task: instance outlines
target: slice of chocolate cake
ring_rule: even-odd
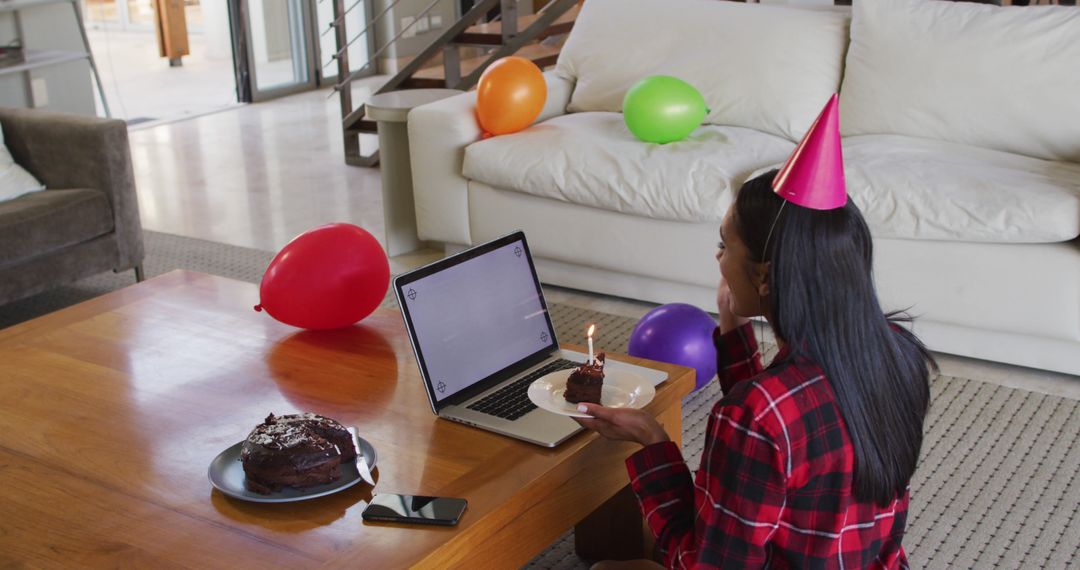
[[[570,374],[567,380],[564,397],[568,402],[575,403],[585,402],[601,404],[601,395],[604,376],[604,369],[605,353],[599,353],[592,364],[584,363]]]
[[[252,491],[263,494],[280,491],[285,486],[301,488],[333,482],[341,477],[340,463],[356,459],[356,453],[351,434],[337,421],[312,413],[278,416],[271,414],[252,431],[242,446],[241,459],[246,477],[246,486]]]

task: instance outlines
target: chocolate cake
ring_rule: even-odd
[[[599,353],[592,364],[584,363],[570,374],[567,380],[564,397],[568,402],[575,403],[586,402],[599,404],[601,400],[601,394],[604,376],[604,369],[605,353]]]
[[[351,434],[337,421],[312,413],[277,416],[271,414],[249,434],[242,447],[241,458],[246,477],[246,485],[249,490],[262,494],[280,491],[285,486],[303,488],[333,482],[341,477],[340,465],[344,462],[354,460],[357,455]]]

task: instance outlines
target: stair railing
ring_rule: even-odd
[[[441,52],[443,57],[443,83],[447,88],[468,89],[474,86],[485,69],[497,59],[514,53],[538,36],[568,10],[577,4],[578,0],[551,0],[538,14],[537,19],[524,30],[518,30],[517,0],[480,0],[467,11],[377,90],[376,94],[408,87],[407,82],[430,60]],[[346,14],[368,0],[358,0],[346,9],[345,0],[332,0],[335,17],[322,35],[333,29],[337,52],[331,58],[337,61],[338,81],[332,88],[340,96],[346,162],[353,165],[370,166],[377,164],[378,153],[363,155],[360,148],[360,134],[375,132],[374,124],[364,120],[364,104],[353,109],[351,83],[367,73],[379,57],[433,10],[441,0],[432,0],[413,20],[367,58],[363,66],[355,70],[350,69],[348,58],[349,47],[372,30],[401,0],[395,0],[374,16],[360,32],[350,38],[346,32]],[[477,68],[462,77],[459,45],[455,41],[467,28],[479,22],[498,4],[500,8],[500,27],[502,40]]]

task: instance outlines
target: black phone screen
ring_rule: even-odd
[[[361,516],[366,520],[418,523],[425,524],[455,525],[468,504],[465,499],[457,498],[388,494],[376,494]]]

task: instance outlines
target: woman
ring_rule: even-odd
[[[715,333],[723,398],[715,404],[709,419],[700,469],[694,480],[680,453],[654,418],[644,411],[584,405],[582,411],[594,417],[579,422],[611,439],[635,441],[646,446],[626,460],[632,483],[668,567],[764,567],[907,568],[907,558],[901,546],[909,498],[908,485],[918,460],[929,395],[928,378],[932,357],[910,332],[891,323],[879,306],[871,275],[872,239],[860,212],[850,200],[842,207],[825,211],[789,206],[773,190],[774,171],[745,183],[722,223],[717,258],[722,276],[718,292],[719,327]],[[764,316],[775,334],[781,352],[764,369],[748,317]]]

